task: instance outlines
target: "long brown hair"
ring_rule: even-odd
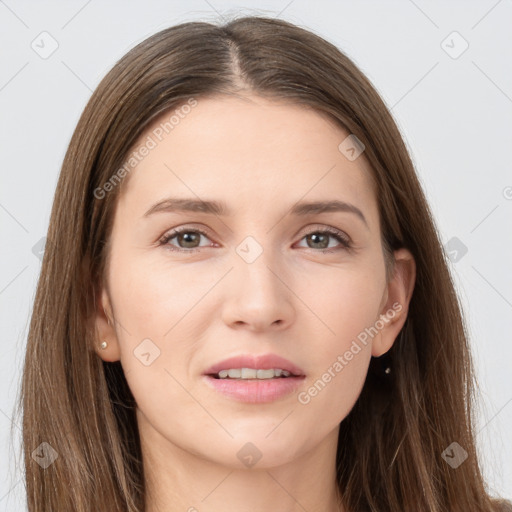
[[[139,512],[145,509],[144,475],[134,401],[119,362],[104,363],[94,350],[96,293],[106,274],[113,217],[121,186],[105,186],[125,161],[132,147],[153,119],[188,102],[217,94],[234,94],[242,90],[308,107],[327,115],[363,143],[376,185],[383,246],[388,259],[396,248],[407,247],[415,257],[417,277],[407,319],[391,350],[384,357],[393,369],[389,376],[378,370],[383,358],[373,358],[362,393],[348,416],[341,422],[337,454],[337,479],[347,511],[486,512],[497,511],[501,502],[488,496],[475,446],[474,417],[475,383],[466,325],[435,224],[406,147],[392,116],[368,79],[343,52],[317,35],[282,20],[250,16],[231,20],[222,26],[201,22],[189,22],[163,30],[142,42],[120,59],[95,90],[79,121],[64,159],[51,213],[46,246],[29,329],[19,405],[23,407],[23,446],[29,512],[109,510]],[[442,454],[456,442],[468,455],[456,469]],[[35,449],[52,463],[44,468],[33,455]]]

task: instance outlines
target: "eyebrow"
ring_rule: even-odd
[[[143,217],[147,217],[158,212],[192,212],[209,214],[219,216],[232,216],[233,214],[227,207],[225,203],[219,201],[205,200],[201,200],[190,198],[166,198],[150,207],[146,212]],[[344,212],[353,213],[363,221],[367,228],[369,228],[368,223],[362,211],[354,205],[340,200],[330,200],[326,201],[302,202],[296,203],[290,210],[291,215],[302,216],[331,212]]]

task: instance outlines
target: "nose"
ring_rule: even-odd
[[[246,260],[235,252],[233,262],[234,268],[229,274],[224,287],[225,292],[222,311],[223,321],[232,328],[245,328],[252,331],[279,330],[287,328],[294,320],[295,312],[293,301],[294,294],[288,284],[287,272],[277,258],[273,257],[270,250],[264,250],[254,261]]]

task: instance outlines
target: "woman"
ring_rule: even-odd
[[[396,124],[370,82],[344,54],[322,38],[282,20],[246,17],[218,26],[206,23],[186,23],[158,32],[127,53],[104,78],[86,106],[66,154],[56,192],[30,328],[22,383],[23,431],[29,512],[105,510],[120,511],[312,510],[346,511],[505,511],[506,502],[489,497],[477,457],[473,419],[473,370],[465,325],[433,218]]]

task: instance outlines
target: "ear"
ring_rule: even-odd
[[[392,346],[406,320],[408,312],[410,300],[413,293],[416,277],[416,266],[414,258],[410,252],[406,248],[402,248],[394,252],[395,263],[394,264],[393,274],[388,283],[382,300],[380,314],[380,325],[385,325],[379,331],[379,336],[375,336],[372,343],[372,356],[379,357],[388,351]]]
[[[120,360],[121,354],[118,340],[115,328],[116,322],[113,314],[110,300],[106,289],[102,287],[97,297],[96,304],[95,318],[94,319],[96,335],[95,350],[102,360],[109,362],[114,362]],[[107,347],[102,350],[101,345],[103,341],[107,342]]]

